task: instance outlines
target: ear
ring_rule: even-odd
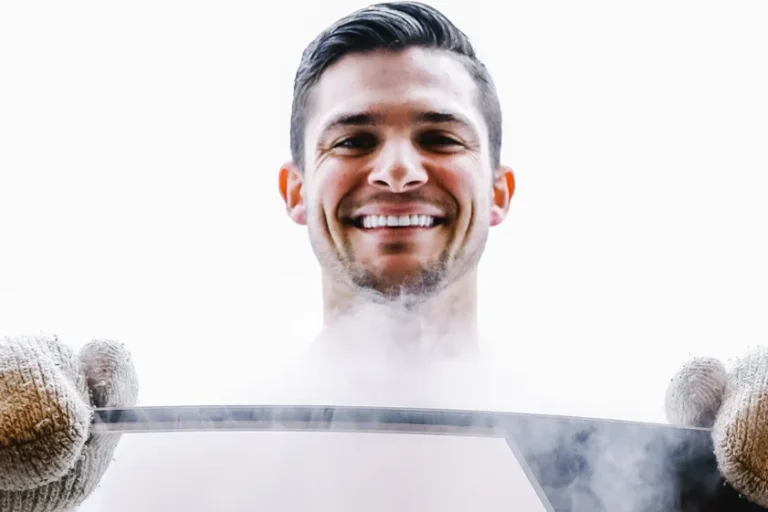
[[[282,166],[279,173],[279,187],[281,195],[286,205],[286,210],[290,218],[299,225],[306,225],[306,205],[303,192],[304,179],[302,171],[295,162],[289,161]]]
[[[506,217],[509,209],[510,203],[515,191],[515,179],[514,174],[511,168],[505,166],[501,166],[495,171],[492,192],[491,226],[499,225]]]

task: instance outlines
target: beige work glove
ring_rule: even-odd
[[[90,435],[93,407],[120,407],[136,405],[138,390],[138,380],[129,354],[123,345],[111,340],[94,340],[82,348],[78,354],[54,338],[44,337],[0,338],[0,512],[46,512],[75,510],[95,489],[110,463],[119,439],[117,434]]]
[[[768,347],[759,347],[737,360],[728,368],[718,360],[709,358],[696,358],[685,365],[673,378],[667,391],[665,404],[667,418],[670,423],[690,427],[711,427],[715,453],[721,474],[731,486],[749,500],[763,507],[768,507]]]

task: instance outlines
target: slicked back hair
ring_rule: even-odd
[[[316,37],[305,49],[295,76],[290,132],[290,146],[293,160],[304,170],[304,146],[305,130],[311,107],[311,93],[314,86],[328,67],[346,55],[378,51],[400,51],[413,47],[450,51],[465,65],[477,86],[478,105],[488,127],[491,162],[494,169],[499,166],[502,135],[502,115],[497,93],[491,77],[485,66],[477,57],[469,38],[442,13],[433,7],[415,1],[378,3],[359,10],[339,20]]]

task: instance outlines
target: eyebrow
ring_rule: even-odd
[[[450,123],[464,125],[464,126],[471,127],[470,123],[465,119],[452,113],[430,111],[428,112],[423,112],[416,117],[416,120],[420,122],[435,123]]]
[[[321,132],[323,136],[332,131],[341,127],[356,126],[373,126],[382,124],[384,120],[383,114],[374,112],[362,112],[364,113],[343,114],[338,116],[327,123]],[[444,124],[456,124],[474,132],[476,131],[468,120],[462,116],[447,112],[431,111],[421,112],[414,117],[415,122],[425,123]]]
[[[383,121],[383,117],[381,114],[373,113],[356,113],[354,114],[344,114],[340,115],[328,122],[322,131],[322,133],[327,133],[338,128],[348,126],[369,126],[381,124]]]

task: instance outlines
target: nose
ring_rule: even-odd
[[[380,158],[368,178],[369,184],[379,189],[399,193],[415,190],[424,185],[428,179],[427,173],[421,164],[421,157],[409,141],[390,144],[382,153]]]

